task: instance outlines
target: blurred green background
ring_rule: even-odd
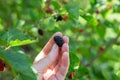
[[[0,80],[36,80],[36,77],[31,68],[31,66],[35,57],[41,50],[47,42],[53,33],[58,32],[58,31],[69,37],[70,41],[69,46],[70,44],[70,67],[68,73],[66,77],[66,80],[120,80],[120,0],[0,0],[0,58],[4,61],[7,66],[5,68],[4,72],[0,72]]]

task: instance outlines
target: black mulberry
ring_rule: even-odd
[[[54,40],[59,47],[62,47],[63,43],[64,45],[64,41],[60,36],[56,36],[55,35]]]

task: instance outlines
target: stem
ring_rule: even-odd
[[[104,50],[100,52],[98,52],[98,54],[89,61],[88,64],[84,65],[87,67],[91,66],[95,60],[102,56],[104,52],[106,52],[108,49],[109,48],[115,43],[116,43],[118,39],[120,36],[120,34],[119,34],[115,37],[117,38],[115,38],[107,44]]]
[[[9,46],[4,49],[7,50],[12,47],[10,46]]]

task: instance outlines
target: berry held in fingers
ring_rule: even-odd
[[[64,45],[64,41],[60,36],[56,36],[55,35],[54,40],[59,47],[62,47],[63,43]]]

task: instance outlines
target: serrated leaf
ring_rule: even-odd
[[[9,29],[8,32],[3,35],[2,39],[6,40],[9,45],[9,42],[17,39],[20,40],[24,40],[31,39],[30,36],[26,35],[21,31],[17,29]]]
[[[32,70],[31,65],[32,67],[32,62],[28,56],[20,52],[6,51],[0,50],[0,57],[2,57],[7,64],[9,64],[13,71],[15,71],[16,74],[21,75],[22,79],[23,80],[36,80],[36,76],[34,72]]]

